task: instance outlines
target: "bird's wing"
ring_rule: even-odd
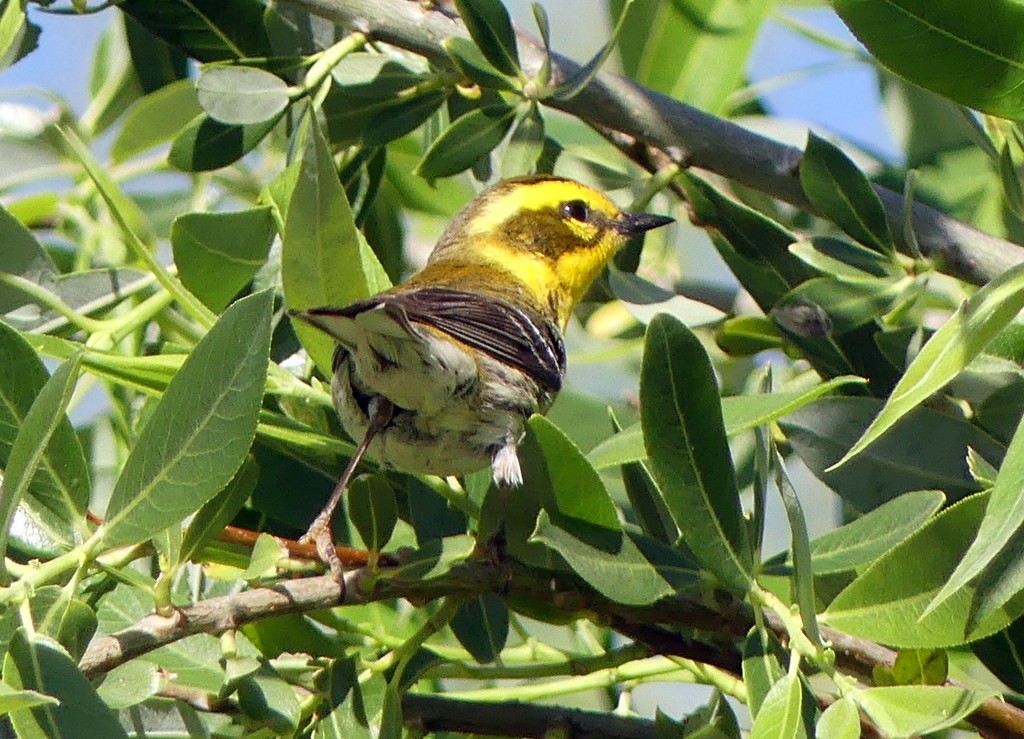
[[[349,318],[382,307],[398,326],[409,322],[432,327],[473,348],[522,371],[544,387],[556,391],[561,388],[566,362],[564,343],[556,326],[535,311],[489,296],[446,288],[421,288],[402,292],[386,293],[339,308],[322,308],[305,312],[302,317],[323,328],[332,323],[331,318]]]

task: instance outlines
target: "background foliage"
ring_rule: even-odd
[[[1020,174],[1024,140],[1018,125],[1024,49],[1005,29],[1020,25],[1018,3],[833,2],[864,48],[848,48],[788,18],[784,2],[611,0],[611,38],[582,67],[552,52],[546,13],[535,6],[536,27],[517,37],[499,0],[463,0],[437,9],[399,0],[123,0],[94,55],[89,108],[80,116],[46,90],[31,104],[0,101],[0,654],[0,714],[18,736],[391,736],[427,734],[739,737],[913,736],[965,726],[988,737],[1024,735],[1022,642],[1024,486],[1024,332],[1015,318],[1024,305]],[[339,429],[325,386],[331,341],[286,317],[284,309],[346,303],[379,291],[413,271],[446,221],[487,181],[550,170],[601,187],[622,204],[691,220],[628,247],[594,289],[569,330],[570,382],[548,418],[532,418],[522,450],[527,486],[505,499],[484,472],[450,480],[382,472],[367,464],[336,527],[353,547],[344,593],[295,538],[318,511],[353,447]],[[774,123],[746,76],[750,49],[770,16],[876,70],[903,156],[889,161],[811,133],[801,153],[751,133]],[[0,65],[10,66],[47,41],[27,12],[95,13],[87,3],[0,1]],[[845,525],[811,541],[789,466],[804,465],[833,491]],[[654,720],[631,710],[638,687],[675,682],[711,686],[708,702],[681,717],[668,690]],[[732,274],[726,291],[687,279],[680,255],[707,239]],[[792,537],[787,552],[764,551],[767,500],[778,495]],[[506,521],[508,558],[498,561],[476,547]],[[102,409],[73,426],[67,412],[99,397]]]

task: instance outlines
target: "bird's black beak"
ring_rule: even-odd
[[[615,223],[615,229],[621,234],[627,236],[635,235],[672,223],[675,219],[665,216],[643,213],[624,213]]]

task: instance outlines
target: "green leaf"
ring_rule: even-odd
[[[1020,693],[1024,687],[1024,662],[1021,657],[1024,653],[1024,619],[1019,618],[1004,629],[991,636],[973,643],[971,647],[975,654],[989,670],[1014,691]]]
[[[623,301],[628,311],[640,322],[646,325],[658,312],[671,315],[688,327],[697,327],[721,321],[727,315],[718,308],[666,290],[632,273],[621,271],[611,266],[608,273],[608,285],[616,297]]]
[[[395,96],[418,85],[428,77],[422,71],[412,67],[410,60],[387,55],[364,52],[357,52],[346,55],[330,72],[346,95],[379,99]]]
[[[539,106],[532,102],[522,110],[518,115],[502,160],[502,176],[506,178],[527,175],[536,173],[538,160],[543,150],[545,129]]]
[[[773,5],[763,0],[741,3],[724,0],[713,0],[702,2],[635,2],[626,19],[618,48],[624,71],[632,79],[659,92],[713,114],[720,115],[727,111],[730,96],[744,83],[750,54],[765,17]],[[624,0],[616,0],[608,5],[611,16],[618,17],[623,13]]]
[[[0,321],[0,354],[5,358],[0,364],[0,463],[11,483],[3,482],[4,489],[14,490],[19,466],[32,462],[22,455],[38,456],[33,474],[25,467],[20,474],[29,474],[19,485],[28,484],[19,504],[33,527],[53,542],[69,546],[79,543],[83,532],[78,529],[90,497],[89,469],[79,439],[62,409],[57,414],[53,406],[44,413],[42,405],[33,416],[32,409],[45,386],[50,388],[47,394],[59,391],[55,383],[62,382],[60,376],[55,380],[47,375],[44,365],[28,343],[14,330]],[[49,439],[39,450],[29,444],[29,415],[34,417],[32,427],[44,422],[46,427],[36,429],[45,433],[52,423]],[[15,503],[4,496],[0,506],[6,521]],[[20,463],[12,458],[14,443],[23,434]],[[11,534],[22,540],[20,525]],[[42,403],[63,402],[59,397]],[[72,378],[66,375],[63,381],[71,382]]]
[[[199,508],[227,484],[239,468],[254,437],[264,389],[269,355],[271,292],[261,292],[233,304],[187,358],[159,401],[126,461],[113,490],[103,530],[103,540],[109,548],[140,542]]]
[[[791,547],[793,566],[792,582],[793,590],[800,614],[804,632],[816,644],[822,644],[816,618],[816,600],[809,539],[805,517],[798,497],[785,469],[785,465],[781,455],[771,442],[768,442],[769,452],[772,457],[771,464],[775,470],[775,482],[785,509],[791,533]]]
[[[846,525],[820,536],[810,543],[814,575],[820,575],[852,571],[871,563],[920,529],[942,506],[946,497],[939,491],[916,491],[901,495]],[[765,564],[770,569],[772,561],[780,562],[788,560],[788,556],[784,553]]]
[[[416,168],[415,173],[428,180],[454,175],[467,169],[497,146],[505,136],[515,116],[514,108],[501,104],[475,109],[460,117],[446,129],[431,145]]]
[[[438,90],[430,90],[396,103],[389,101],[382,106],[378,104],[373,107],[383,108],[367,118],[365,125],[359,127],[363,145],[367,147],[382,146],[402,137],[416,129],[431,117],[445,101],[445,92]],[[331,141],[336,141],[337,137],[332,126],[331,131]]]
[[[238,579],[247,580],[269,577],[277,574],[277,566],[287,555],[287,551],[277,538],[265,532],[259,534],[253,546],[251,555],[245,569]]]
[[[893,255],[895,248],[891,232],[880,200],[869,181],[850,159],[836,146],[810,132],[806,148],[800,164],[800,179],[805,192],[813,205],[852,237],[882,254]]]
[[[59,701],[58,705],[45,704],[10,714],[10,720],[18,736],[68,737],[72,736],[127,737],[116,716],[102,701],[87,679],[66,651],[50,638],[40,634],[28,635],[24,629],[18,629],[11,641],[3,669],[3,682],[15,689],[27,689],[53,697]]]
[[[219,312],[245,287],[266,261],[276,230],[270,206],[231,212],[195,212],[183,214],[175,220],[171,230],[171,239],[175,262],[178,267],[180,278],[187,288],[213,310]]]
[[[497,594],[486,593],[462,603],[449,624],[457,639],[476,661],[482,664],[494,662],[506,644],[509,627],[509,612],[504,602]]]
[[[282,277],[286,303],[291,310],[299,310],[329,306],[341,307],[386,289],[390,283],[383,269],[357,228],[343,188],[338,178],[331,154],[319,128],[312,119],[298,178],[289,200],[283,238]],[[302,322],[294,321],[296,333],[324,376],[330,378],[335,342],[330,336]]]
[[[100,699],[109,707],[116,710],[127,708],[141,703],[159,691],[161,681],[157,665],[145,660],[135,659],[119,665],[106,674],[97,689]]]
[[[652,473],[686,542],[698,559],[728,587],[742,592],[751,585],[751,552],[740,507],[735,475],[722,421],[718,391],[711,364],[698,339],[677,320],[660,314],[648,326],[640,383],[643,435]]]
[[[485,89],[513,91],[519,89],[521,83],[515,77],[504,74],[492,65],[483,54],[478,46],[469,39],[457,36],[444,39],[443,46],[457,69],[468,79]]]
[[[549,514],[547,510],[541,510],[530,541],[544,544],[562,556],[579,576],[597,591],[614,602],[626,605],[649,605],[680,591],[698,587],[701,581],[700,571],[696,565],[680,556],[678,551],[641,534],[629,531],[615,533],[594,527],[583,527]]]
[[[39,26],[28,21],[25,9],[25,3],[15,0],[4,3],[0,16],[0,72],[26,56],[37,47],[38,39],[41,30]]]
[[[815,736],[824,739],[857,739],[861,738],[861,728],[860,719],[856,703],[851,698],[845,697],[836,701],[823,712],[816,726]]]
[[[123,0],[118,7],[154,35],[199,61],[207,62],[271,56],[272,52],[263,21],[264,6],[257,0],[189,0],[189,2],[168,4],[162,0]]]
[[[215,120],[205,113],[193,119],[174,140],[167,159],[173,167],[186,172],[197,172],[214,170],[234,163],[257,146],[275,126],[279,118],[243,126],[226,124]]]
[[[5,683],[0,682],[0,715],[6,715],[14,711],[45,705],[56,705],[60,702],[56,698],[31,690],[17,690],[12,688]]]
[[[1005,33],[1006,29],[1018,29],[1024,22],[1024,8],[1013,0],[994,0],[983,5],[962,6],[919,0],[893,0],[883,3],[861,2],[857,0],[835,0],[833,7],[858,39],[889,69],[912,82],[966,106],[1007,118],[1017,118],[1024,103],[1024,51],[1015,35]]]
[[[846,385],[864,383],[865,379],[853,376],[842,376],[814,386],[809,389],[724,397],[720,399],[726,436],[730,437],[764,424],[780,419],[793,413],[824,395]],[[591,463],[599,469],[642,460],[646,458],[641,424],[635,424],[611,436],[596,446],[587,456]]]
[[[799,677],[794,674],[786,674],[772,686],[754,720],[750,735],[751,739],[802,739],[806,737],[802,717],[802,691]]]
[[[853,692],[849,695],[883,735],[897,739],[935,732],[955,725],[975,711],[986,700],[994,695],[996,691],[977,691],[959,687],[933,686],[895,686],[870,688]]]
[[[204,111],[212,118],[222,123],[234,125],[249,125],[277,119],[290,102],[288,85],[279,77],[256,67],[236,66],[214,66],[204,70],[196,82],[198,100]]]
[[[0,251],[0,273],[20,276],[37,285],[48,287],[53,285],[58,275],[58,270],[46,252],[29,230],[6,209],[0,205],[0,241],[5,246]],[[0,315],[7,313],[32,301],[23,292],[0,281]]]
[[[139,270],[127,268],[101,269],[76,271],[58,276],[55,282],[41,287],[51,292],[55,300],[77,312],[87,315],[99,312],[151,286],[156,281],[152,274]],[[53,332],[71,325],[69,319],[56,310],[36,303],[7,314],[4,319],[11,325],[24,332]],[[29,301],[34,303],[36,298],[30,296]],[[18,288],[12,285],[13,291]]]
[[[941,685],[945,683],[948,677],[949,662],[947,652],[943,650],[931,649],[906,649],[900,651],[892,668],[892,674],[898,685]]]
[[[345,495],[348,518],[358,531],[366,548],[373,552],[380,552],[386,547],[391,537],[398,518],[398,512],[395,491],[385,478],[378,474],[352,481]]]
[[[986,511],[974,541],[952,575],[925,611],[926,615],[968,584],[974,581],[975,597],[970,627],[998,609],[1024,588],[1024,557],[1020,545],[1020,533],[1024,526],[1024,424],[1021,424],[1014,435],[995,481]]]
[[[785,676],[786,672],[781,665],[781,660],[785,658],[785,651],[772,631],[752,627],[742,644],[742,672],[744,683],[747,689],[751,716],[755,719],[772,687]]]
[[[981,353],[989,341],[1012,320],[1024,307],[1024,265],[1019,265],[1003,273],[984,286],[963,304],[924,345],[899,381],[882,410],[864,433],[849,450],[833,467],[839,467],[861,452],[881,436],[912,409],[940,390]]]
[[[114,162],[122,162],[155,146],[172,140],[197,116],[203,113],[197,98],[194,83],[190,80],[179,80],[155,91],[136,101],[128,110],[111,148],[111,157]]]
[[[0,490],[0,560],[6,556],[15,510],[27,495],[32,481],[52,439],[63,423],[68,423],[65,413],[78,379],[82,355],[76,354],[58,368],[42,387],[27,413],[11,445]],[[81,517],[84,500],[59,498],[47,501],[49,507],[67,524]],[[49,464],[60,465],[64,459],[53,459]],[[65,452],[75,449],[64,444]]]
[[[903,271],[895,260],[877,252],[854,243],[830,237],[821,236],[795,242],[789,246],[789,251],[812,267],[839,281],[850,282],[873,281],[877,279],[898,277],[903,275]]]
[[[783,335],[773,321],[763,316],[742,315],[727,319],[715,332],[715,342],[722,351],[733,357],[748,357],[769,349],[781,349],[784,344]]]
[[[455,0],[455,5],[473,40],[490,63],[502,73],[516,77],[520,75],[517,43],[508,12],[500,0]]]
[[[409,556],[404,558],[401,565],[381,572],[378,576],[390,579],[414,581],[424,581],[441,577],[449,573],[453,568],[466,561],[472,556],[476,548],[476,540],[472,535],[463,534],[429,541]]]
[[[947,648],[990,635],[1005,627],[1024,610],[1024,598],[1018,597],[968,631],[974,588],[970,585],[956,593],[926,615],[924,610],[942,587],[968,547],[982,519],[988,496],[985,492],[968,498],[948,508],[930,520],[926,525],[875,562],[835,598],[821,617],[828,625],[853,635],[901,648]]]
[[[878,411],[882,401],[868,398],[825,398],[798,410],[781,421],[780,426],[796,452],[815,475],[858,511],[869,511],[903,493],[918,490],[941,490],[951,502],[981,489],[970,473],[966,460],[968,447],[972,447],[993,463],[1001,462],[1004,452],[1002,446],[966,420],[928,407],[916,409],[906,420],[848,464],[836,469],[834,463],[861,433]]]
[[[795,307],[809,306],[821,311],[827,323],[826,332],[839,336],[877,319],[890,310],[895,300],[899,298],[909,284],[909,280],[895,282],[879,280],[848,282],[828,277],[820,277],[806,281],[782,297],[771,315],[776,318],[780,312]],[[791,327],[780,321],[782,328]]]
[[[301,709],[294,689],[268,666],[263,666],[256,672],[243,678],[239,683],[237,690],[239,707],[246,716],[271,730],[278,735],[292,735],[297,728],[301,715]]]

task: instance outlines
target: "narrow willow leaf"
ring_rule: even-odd
[[[187,288],[214,311],[222,311],[265,263],[276,230],[270,206],[245,210],[213,213],[199,212],[186,213],[175,219],[171,231],[171,243],[180,278]]]
[[[985,514],[973,543],[943,588],[935,597],[922,616],[926,616],[951,596],[976,579],[975,606],[970,625],[972,626],[999,608],[1024,588],[1024,554],[1020,546],[1021,532],[1024,528],[1024,422],[1018,426],[996,478]]]
[[[762,630],[755,627],[751,628],[742,645],[742,668],[743,680],[748,692],[748,703],[753,719],[757,716],[772,686],[784,677],[787,672],[780,666],[786,655],[785,651],[775,635],[767,629]]]
[[[449,624],[456,637],[477,662],[484,664],[495,661],[506,644],[509,628],[509,611],[503,600],[496,594],[486,593],[461,604]]]
[[[541,543],[559,553],[575,572],[594,589],[614,602],[626,605],[649,605],[673,594],[700,585],[700,574],[696,565],[682,558],[676,550],[661,544],[653,539],[629,532],[623,532],[616,536],[606,530],[573,526],[570,520],[562,519],[559,523],[545,510],[541,510],[530,541]]]
[[[501,104],[475,109],[458,118],[433,142],[416,168],[416,174],[429,180],[456,174],[467,169],[497,146],[505,136],[514,119],[515,112],[513,108]]]
[[[973,447],[998,465],[1003,459],[1005,448],[964,418],[927,407],[914,409],[905,422],[897,425],[860,455],[838,469],[831,468],[877,415],[882,401],[869,398],[828,397],[800,409],[779,421],[780,426],[796,452],[814,474],[858,511],[867,512],[906,492],[926,489],[941,490],[951,503],[981,489],[970,473],[966,460],[968,447]]]
[[[106,674],[97,689],[100,699],[109,707],[115,710],[123,709],[141,703],[159,691],[161,679],[157,665],[145,660],[133,659],[116,667]]]
[[[927,342],[912,362],[896,386],[883,409],[860,438],[832,468],[839,467],[870,445],[910,411],[929,397],[940,390],[981,353],[990,340],[1004,328],[1024,307],[1024,264],[1008,270],[991,281],[966,301],[959,308]]]
[[[184,535],[181,545],[181,557],[184,562],[190,560],[198,553],[224,529],[241,509],[255,488],[260,474],[260,469],[254,458],[249,455],[226,487],[202,506],[193,518]]]
[[[48,287],[54,284],[58,275],[57,268],[42,246],[28,229],[4,207],[0,204],[0,241],[5,246],[0,251],[0,273],[20,276],[37,285]],[[5,314],[29,302],[29,298],[19,290],[4,283],[0,283],[0,314]]]
[[[867,3],[856,0],[835,0],[833,7],[850,29],[883,65],[905,79],[962,105],[1005,118],[1015,119],[1024,105],[1024,69],[1020,45],[1013,35],[1005,33],[1005,29],[1019,29],[1024,21],[1024,8],[1014,0],[997,0],[981,5],[935,3],[928,0],[893,0],[883,3]]]
[[[802,689],[798,675],[786,674],[772,686],[760,708],[752,726],[750,735],[751,739],[806,739],[802,718]]]
[[[111,147],[111,158],[116,162],[123,162],[158,145],[173,140],[189,122],[203,112],[196,95],[194,82],[189,79],[183,79],[160,88],[135,102],[128,110]]]
[[[751,551],[740,507],[735,475],[721,416],[718,389],[708,357],[696,336],[673,318],[659,314],[648,326],[640,384],[643,435],[652,472],[665,496],[666,503],[687,544],[701,562],[729,588],[742,591],[751,585]]]
[[[258,123],[247,125],[235,125],[219,122],[203,112],[190,121],[175,138],[168,155],[168,163],[180,170],[187,172],[211,171],[232,164],[254,149],[270,132],[282,115]]]
[[[391,537],[398,519],[398,510],[394,488],[380,474],[354,480],[346,492],[346,510],[350,521],[358,531],[365,546],[372,552],[380,552],[386,547]]]
[[[432,90],[394,104],[388,104],[378,113],[369,118],[361,132],[363,145],[369,147],[382,146],[402,137],[418,128],[432,116],[445,101],[444,91]],[[336,138],[332,133],[332,142]]]
[[[186,3],[169,5],[151,0],[126,0],[118,6],[152,34],[201,62],[267,57],[273,55],[263,18],[264,8],[260,4],[245,0],[190,0]]]
[[[809,265],[829,276],[841,281],[870,281],[874,279],[901,276],[903,271],[897,261],[877,252],[853,243],[830,237],[814,237],[790,245],[788,250]]]
[[[810,132],[800,167],[800,179],[805,192],[815,207],[856,240],[883,254],[892,255],[895,249],[893,239],[883,207],[870,182],[849,158],[838,147]]]
[[[544,145],[544,122],[539,109],[535,103],[531,103],[518,115],[502,159],[502,176],[506,178],[525,175],[534,174]]]
[[[199,102],[206,113],[213,119],[225,124],[236,125],[258,124],[279,117],[290,101],[288,86],[280,77],[255,67],[239,66],[214,66],[204,70],[195,83]]]
[[[817,575],[852,571],[867,565],[883,555],[920,529],[943,505],[945,497],[940,491],[916,491],[901,495],[859,518],[812,541],[810,546],[813,572]],[[770,570],[773,561],[780,562],[789,561],[789,554],[783,554],[765,565]]]
[[[101,700],[95,690],[70,656],[57,642],[41,634],[28,635],[23,628],[14,633],[4,662],[3,675],[4,683],[13,688],[31,690],[56,698],[60,705],[45,704],[10,714],[10,719],[18,736],[53,737],[88,736],[118,738],[127,736],[114,713]]]
[[[861,739],[861,725],[857,705],[852,699],[844,697],[836,701],[823,712],[816,725],[815,736],[824,739]]]
[[[43,705],[56,705],[60,702],[55,698],[33,690],[17,690],[0,681],[0,715],[7,715],[13,711],[25,709]]]
[[[847,333],[885,314],[911,283],[911,278],[895,281],[874,279],[853,282],[840,280],[829,277],[818,277],[803,283],[782,297],[772,313],[774,318],[791,307],[810,306],[821,310],[826,318],[826,328],[823,333],[838,335]],[[783,328],[794,330],[793,326],[780,321]],[[803,335],[812,335],[816,332],[804,332]]]
[[[113,490],[103,530],[103,540],[110,548],[141,542],[199,508],[227,484],[239,468],[254,438],[266,377],[269,355],[272,294],[268,290],[235,302],[194,349],[167,388],[128,457]]]
[[[517,43],[510,18],[501,0],[455,0],[455,4],[473,40],[490,63],[501,72],[507,75],[516,76],[520,75]]]
[[[976,628],[968,629],[974,592],[970,584],[953,595],[925,616],[925,608],[946,583],[949,575],[968,548],[982,519],[989,494],[981,493],[959,502],[934,517],[922,528],[877,560],[835,598],[821,617],[822,622],[847,633],[901,648],[946,648],[988,636],[1004,628],[1024,611],[1024,597],[1019,596],[981,622]]]
[[[301,709],[294,688],[268,666],[263,666],[256,672],[244,678],[239,682],[237,690],[239,706],[243,714],[280,736],[293,735],[297,728],[301,715]]]
[[[726,435],[730,437],[764,424],[780,419],[795,412],[825,395],[841,387],[852,384],[862,384],[866,382],[863,378],[852,376],[841,376],[804,390],[782,391],[753,395],[730,396],[721,398],[722,413]],[[592,464],[599,469],[646,459],[641,424],[635,424],[607,438],[599,444],[587,455]]]
[[[678,537],[678,530],[666,506],[662,495],[648,469],[643,463],[636,461],[622,464],[620,469],[624,487],[634,514],[645,533],[666,544],[673,545]],[[608,409],[613,428],[616,433],[622,430],[613,410]]]
[[[57,369],[42,388],[25,416],[19,431],[12,443],[0,489],[0,562],[6,555],[15,510],[25,497],[52,438],[62,423],[67,423],[65,412],[77,382],[81,361],[81,354],[76,354]],[[76,501],[61,500],[59,515],[76,516],[83,512],[74,508]],[[60,464],[63,460],[55,459],[53,463]]]
[[[786,472],[784,460],[772,444],[773,461],[776,486],[782,499],[790,527],[792,543],[791,548],[793,563],[793,585],[804,631],[817,645],[822,643],[816,616],[816,603],[811,555],[806,522],[800,502]]]
[[[299,175],[288,202],[283,239],[282,276],[286,303],[291,310],[298,310],[330,306],[341,307],[385,289],[391,285],[381,265],[356,227],[351,209],[337,174],[328,144],[312,118]],[[325,377],[332,376],[332,359],[335,343],[330,336],[297,320],[293,324],[301,341]]]
[[[520,82],[514,77],[504,74],[492,65],[483,54],[478,46],[468,39],[456,36],[444,40],[443,45],[455,66],[465,77],[485,89],[514,91],[520,87]]]
[[[986,700],[994,695],[996,691],[972,690],[965,688],[948,686],[895,686],[870,688],[851,692],[850,697],[886,737],[914,737],[939,731],[955,725],[975,711]]]
[[[53,543],[73,546],[81,541],[81,524],[90,494],[89,468],[79,438],[62,410],[56,417],[45,419],[57,423],[49,440],[45,445],[20,506],[36,533],[41,533]],[[25,339],[4,323],[0,321],[0,354],[4,359],[0,364],[0,468],[6,468],[9,477],[13,472],[12,445],[26,427],[28,415],[41,390],[51,381],[42,362]],[[25,539],[19,535],[20,526],[12,532],[22,546],[36,537]],[[75,356],[78,346],[69,342],[67,360]],[[8,514],[6,496],[0,504],[6,518]]]

